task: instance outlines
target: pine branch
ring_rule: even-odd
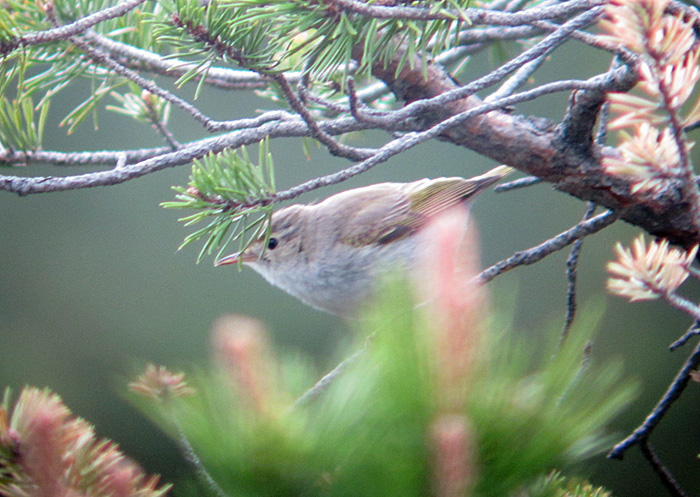
[[[145,70],[163,76],[180,78],[194,69],[197,65],[171,57],[165,58],[164,56],[119,42],[93,32],[89,31],[84,34],[85,39],[99,49],[110,54],[110,56],[124,66],[139,71]],[[214,87],[230,90],[241,90],[264,89],[269,85],[268,80],[260,74],[254,71],[235,69],[231,69],[224,67],[209,67],[203,75],[205,83]],[[296,84],[301,76],[299,72],[288,71],[284,75],[291,84]]]
[[[274,167],[267,141],[262,141],[259,145],[258,165],[251,162],[245,147],[240,147],[239,151],[233,152],[224,151],[219,154],[209,154],[201,161],[195,160],[188,188],[180,187],[172,187],[177,193],[177,200],[161,204],[163,207],[196,210],[196,213],[180,219],[189,226],[204,221],[208,224],[187,236],[180,249],[201,239],[206,239],[197,260],[218,250],[217,260],[231,242],[240,240],[239,251],[243,251],[254,241],[266,232],[272,212],[271,203],[266,200],[275,194]]]
[[[0,43],[0,54],[7,55],[17,49],[64,40],[81,33],[96,25],[108,20],[120,17],[144,3],[147,0],[126,0],[117,5],[84,17],[68,25],[56,27],[50,30],[39,32],[25,34]]]
[[[551,31],[542,41],[484,77],[459,88],[439,65],[427,63],[419,54],[405,54],[401,46],[393,47],[394,55],[371,70],[400,96],[415,102],[395,111],[361,110],[356,102],[374,99],[385,90],[379,84],[355,89],[353,108],[339,106],[307,91],[309,101],[336,113],[346,111],[355,122],[343,132],[336,132],[337,123],[346,122],[344,118],[324,120],[313,110],[302,119],[283,114],[248,120],[220,121],[205,120],[207,126],[217,131],[240,130],[241,134],[222,137],[232,147],[255,142],[265,137],[315,136],[338,153],[359,159],[372,153],[368,163],[358,164],[336,176],[319,181],[319,185],[335,182],[382,161],[425,140],[436,138],[471,148],[495,160],[515,167],[577,197],[620,212],[623,218],[649,231],[688,244],[698,237],[695,229],[689,229],[687,206],[672,202],[673,190],[658,198],[641,200],[631,195],[629,182],[605,176],[600,168],[599,157],[608,155],[610,150],[600,146],[581,148],[597,114],[599,96],[609,91],[626,91],[635,81],[635,72],[629,69],[634,60],[620,51],[624,64],[584,84],[573,82],[545,87],[532,93],[517,94],[513,100],[499,99],[498,103],[503,107],[555,91],[580,90],[574,104],[587,104],[588,113],[580,113],[572,105],[560,129],[535,117],[524,118],[484,104],[471,95],[500,82],[519,71],[512,81],[517,87],[541,59],[569,39],[575,39],[607,51],[614,49],[609,42],[581,30],[597,18],[600,12],[595,1],[577,0],[565,3],[547,3],[518,12],[467,11],[475,23],[486,23],[484,30],[451,28],[458,41],[483,47],[491,41],[520,35],[530,37],[542,32]],[[164,168],[181,164],[181,157],[197,158],[222,149],[217,146],[192,153],[193,147],[218,145],[218,140],[203,139],[184,145],[185,155],[166,154],[143,161],[131,160],[132,152],[127,152],[126,169],[119,172],[105,171],[65,178],[25,178],[3,177],[0,188],[25,193],[118,183]],[[156,73],[168,70],[181,61],[169,61],[105,38],[88,29],[81,39],[114,63],[126,69],[152,65]],[[392,140],[377,151],[348,148],[337,138],[348,130],[379,129],[391,132],[428,130],[427,134],[401,141]],[[239,82],[236,72],[218,73],[209,64],[198,73],[194,63],[179,73],[206,80],[212,70],[215,80],[228,77],[231,85],[257,85],[269,80],[267,75],[245,76]],[[84,161],[81,157],[26,150],[24,155],[7,148],[0,152],[7,163],[33,162],[44,158],[53,163],[69,160]],[[224,49],[230,46],[228,39],[205,36],[199,30],[200,38]],[[437,58],[443,61],[455,60],[464,48],[450,48]],[[226,20],[222,18],[211,25],[222,33]],[[107,161],[113,165],[125,156],[115,152]],[[191,2],[191,9],[205,8],[200,2]],[[493,8],[505,8],[506,3],[494,3]],[[439,43],[428,42],[427,48],[440,47]],[[520,8],[517,1],[507,8]],[[235,53],[223,51],[228,56],[235,58]],[[131,67],[125,62],[133,55]],[[551,21],[567,21],[560,26]],[[586,170],[585,178],[576,172]],[[671,8],[681,9],[672,2]]]
[[[311,136],[309,129],[301,120],[273,121],[254,128],[248,128],[213,138],[199,140],[183,147],[178,151],[143,160],[117,170],[62,177],[22,177],[0,176],[0,189],[23,195],[118,184],[166,168],[186,164],[211,152],[215,153],[224,149],[254,143],[266,137],[293,136]],[[341,182],[365,171],[412,147],[441,135],[447,130],[470,118],[519,102],[531,100],[545,94],[577,88],[582,89],[597,85],[597,82],[565,81],[547,85],[486,104],[456,116],[424,132],[401,137],[380,148],[372,157],[340,172],[309,181],[289,190],[287,194],[277,196],[276,201],[288,200],[312,190]],[[321,129],[328,133],[334,134],[371,128],[366,124],[359,123],[352,119],[343,118],[333,123],[321,122]],[[381,122],[397,124],[392,118],[384,118]],[[372,121],[372,127],[376,127],[377,122]]]

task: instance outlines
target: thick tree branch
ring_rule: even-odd
[[[644,229],[651,234],[668,238],[682,245],[691,245],[700,240],[700,232],[696,229],[689,199],[684,198],[678,185],[669,187],[661,196],[643,198],[632,194],[630,184],[623,179],[605,174],[599,161],[602,156],[613,153],[611,149],[591,143],[593,118],[603,102],[604,94],[609,91],[629,91],[637,81],[636,73],[627,66],[623,66],[608,73],[598,88],[576,94],[570,110],[559,127],[540,119],[530,118],[496,110],[485,115],[476,116],[446,131],[439,138],[469,148],[498,162],[504,163],[551,183],[556,189],[621,213],[621,218]],[[403,54],[398,49],[394,63],[385,67],[377,63],[372,72],[385,82],[398,97],[406,101],[429,107],[421,116],[429,127],[431,123],[443,121],[482,104],[481,100],[470,94],[475,82],[460,88],[441,66],[432,63],[424,68],[419,58],[397,73],[398,64]],[[458,100],[445,102],[439,98],[453,92],[463,97]],[[439,107],[432,106],[433,102],[441,102]]]

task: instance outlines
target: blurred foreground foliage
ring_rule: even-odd
[[[167,485],[160,485],[158,476],[147,476],[136,463],[124,455],[116,444],[106,439],[98,439],[93,427],[83,419],[74,416],[58,396],[47,389],[42,390],[27,386],[20,393],[13,405],[10,389],[5,391],[0,408],[0,495],[4,497],[163,497],[171,487]]]
[[[167,374],[142,377],[132,385],[152,399],[135,396],[135,402],[178,441],[191,462],[193,453],[204,483],[216,494],[235,496],[426,496],[608,496],[605,490],[557,473],[601,451],[607,443],[604,426],[632,399],[634,387],[622,381],[618,365],[596,366],[584,353],[591,336],[591,323],[580,322],[561,347],[554,340],[547,350],[499,324],[482,307],[469,310],[481,315],[460,322],[479,326],[482,334],[450,338],[448,351],[441,347],[442,335],[454,333],[461,323],[454,320],[451,330],[438,330],[425,305],[416,307],[411,285],[396,280],[383,288],[378,304],[357,324],[359,353],[318,396],[306,396],[295,402],[302,385],[312,383],[309,366],[298,360],[277,360],[266,343],[263,327],[255,320],[234,316],[223,317],[215,327],[216,367],[189,377],[196,393],[178,398],[178,388],[185,388],[179,376],[174,382]],[[201,487],[193,484],[178,487],[177,495],[201,495]],[[459,364],[448,364],[457,357],[466,358]]]

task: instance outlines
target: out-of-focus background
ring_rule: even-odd
[[[114,439],[149,471],[161,473],[166,480],[177,478],[184,467],[173,444],[119,395],[128,376],[149,361],[179,370],[206,363],[210,354],[209,331],[213,320],[225,313],[247,314],[264,320],[279,352],[312,356],[320,373],[333,367],[338,344],[346,340],[350,329],[342,320],[313,310],[269,285],[253,271],[228,267],[214,268],[211,257],[195,265],[198,247],[176,251],[188,230],[176,219],[185,213],[165,210],[158,205],[175,197],[169,186],[187,183],[190,166],[182,166],[117,186],[20,198],[0,191],[0,385],[18,389],[25,385],[46,386],[58,393],[76,414],[95,424],[99,435]],[[640,423],[668,385],[693,345],[669,354],[667,346],[690,326],[690,319],[659,302],[631,304],[605,294],[605,267],[617,239],[627,244],[639,230],[621,223],[585,241],[579,268],[579,300],[582,310],[605,308],[593,351],[595,361],[624,360],[626,375],[642,385],[639,398],[611,429],[621,438]],[[563,231],[580,220],[586,205],[544,185],[502,194],[487,191],[473,207],[483,246],[483,265],[488,265]],[[512,314],[517,328],[536,341],[560,330],[565,316],[565,250],[534,266],[519,268],[495,280],[491,286],[494,311]],[[300,201],[313,201],[347,188],[384,181],[411,181],[425,177],[478,175],[496,164],[467,150],[438,142],[420,146],[347,183],[305,195]],[[118,115],[100,112],[98,131],[88,121],[70,137],[55,124],[91,90],[85,83],[63,93],[54,101],[45,149],[70,151],[150,147],[163,143],[154,131]],[[700,386],[693,383],[652,438],[653,444],[686,489],[695,494],[700,488],[700,426],[697,406]],[[603,454],[589,462],[594,482],[611,488],[616,496],[660,496],[665,491],[634,448],[623,461],[606,461]],[[278,140],[272,143],[279,189],[350,165],[318,149],[307,160],[299,140]],[[222,120],[251,116],[256,108],[269,109],[274,105],[249,93],[239,95],[208,89],[197,103],[206,114]],[[537,80],[587,76],[597,69],[579,64],[583,59],[603,69],[608,61],[582,57],[577,46],[556,55]],[[562,93],[517,109],[558,120],[564,112],[567,96]],[[181,142],[205,135],[189,118],[174,110],[170,127]],[[31,175],[80,174],[84,168],[32,167],[0,170],[4,174]],[[387,137],[370,133],[354,136],[355,143],[378,145]],[[469,75],[486,71],[486,56],[468,66]],[[697,301],[698,289],[691,282],[682,292]]]

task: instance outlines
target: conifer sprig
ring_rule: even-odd
[[[100,17],[89,29],[91,35],[104,35],[121,42],[151,50],[157,49],[151,30],[133,28],[142,24],[147,16],[162,15],[162,9],[157,2],[149,2],[115,17],[99,16],[114,6],[112,0],[78,1],[26,2],[15,0],[7,0],[0,11],[0,51],[5,56],[0,64],[0,81],[10,81],[18,85],[16,107],[28,107],[21,99],[32,96],[36,111],[43,109],[46,102],[79,78],[90,79],[92,86],[91,93],[62,119],[61,124],[67,126],[69,133],[87,117],[91,115],[96,116],[97,105],[115,89],[124,84],[127,80],[104,67],[90,56],[75,47],[76,37],[62,37],[51,43],[32,43],[13,51],[9,50],[12,46],[17,45],[24,35],[39,35],[63,28],[73,22],[93,16]]]
[[[700,76],[700,49],[694,31],[694,22],[682,13],[668,12],[669,0],[620,0],[607,6],[607,19],[601,23],[611,41],[637,54],[640,58],[637,68],[639,80],[636,94],[614,92],[608,96],[614,117],[608,126],[614,130],[623,129],[618,157],[604,158],[603,165],[609,174],[628,178],[633,182],[632,191],[657,195],[675,182],[695,210],[695,224],[700,223],[700,192],[695,182],[689,151],[693,144],[687,140],[684,129],[700,119],[700,101],[691,99]]]
[[[288,50],[283,61],[290,65],[290,69],[307,69],[319,80],[326,80],[342,67],[345,74],[351,68],[345,63],[351,58],[356,47],[362,46],[357,72],[366,76],[373,63],[379,61],[386,66],[395,54],[399,45],[408,47],[397,67],[397,73],[418,54],[425,59],[458,44],[458,28],[466,22],[462,12],[469,6],[469,0],[454,0],[431,2],[430,7],[412,9],[422,12],[424,18],[403,16],[404,5],[378,6],[386,11],[386,17],[375,16],[370,9],[375,6],[359,2],[345,1],[322,2],[315,0],[298,1],[292,9],[285,0],[271,2],[278,8],[270,8],[270,2],[259,0],[222,0],[227,4],[246,6],[246,14],[235,21],[242,24],[256,22],[267,24]],[[312,61],[308,66],[301,65],[307,61]]]
[[[25,152],[40,149],[49,106],[49,101],[42,101],[35,106],[34,101],[31,96],[31,92],[27,91],[24,85],[25,77],[30,64],[26,57],[20,55],[17,59],[17,65],[7,68],[0,65],[0,150],[7,149]],[[16,87],[9,91],[12,82],[16,82]]]
[[[275,193],[274,167],[267,140],[259,143],[259,153],[258,164],[251,162],[246,148],[242,147],[236,151],[226,151],[216,154],[210,154],[194,162],[188,187],[174,186],[173,190],[177,192],[176,201],[164,202],[162,206],[167,208],[194,209],[199,212],[179,219],[188,226],[207,221],[207,225],[188,235],[179,249],[181,249],[198,240],[205,239],[204,245],[200,251],[197,260],[216,251],[220,255],[232,241],[239,241],[239,250],[244,250],[251,242],[266,231],[272,212],[272,205],[261,201]]]
[[[418,54],[426,59],[458,44],[459,27],[468,21],[465,12],[470,0],[443,0],[432,3],[430,7],[393,6],[394,14],[391,7],[381,6],[383,15],[378,16],[363,3],[347,1],[323,2],[312,0],[291,3],[285,0],[266,2],[255,0],[214,0],[207,2],[196,0],[174,0],[168,4],[169,17],[154,16],[153,21],[156,39],[194,57],[194,67],[180,78],[180,84],[205,74],[215,61],[221,59],[233,61],[245,68],[264,73],[291,70],[307,70],[319,83],[330,79],[339,69],[346,75],[352,66],[347,63],[357,46],[363,47],[357,71],[365,75],[377,60],[388,64],[399,44],[408,48],[397,68],[397,73]]]

